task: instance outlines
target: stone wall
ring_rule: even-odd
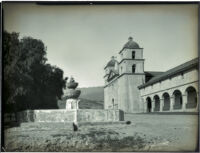
[[[108,82],[106,84],[104,88],[104,108],[107,109],[116,109],[115,105],[117,108],[122,110],[127,113],[136,113],[143,112],[144,108],[138,87],[139,86],[143,84],[144,84],[145,80],[144,67],[143,50],[144,49],[141,48],[137,49],[124,49],[120,52],[121,60],[119,63],[119,76]],[[132,54],[134,50],[135,54],[135,58],[132,58]],[[135,69],[133,73],[133,65],[135,65]]]
[[[120,78],[119,79],[119,87],[118,96],[119,104],[119,108],[128,113],[137,113],[142,112],[143,108],[141,105],[141,100],[140,93],[138,89],[138,86],[142,84],[144,79],[144,75],[136,75],[132,74],[134,75],[125,75]]]
[[[122,110],[127,113],[136,113],[143,112],[143,104],[141,100],[140,93],[138,86],[142,84],[144,82],[145,76],[141,74],[140,75],[134,74],[128,75],[130,74],[124,75],[110,82],[110,84],[105,87],[104,90],[104,108],[107,109],[113,108],[113,99],[114,101],[114,105],[117,105],[118,109]]]
[[[75,110],[64,110],[58,109],[60,110],[31,110],[23,111],[18,113],[18,118],[19,122],[73,122],[75,118],[76,112],[75,114]],[[107,110],[102,110],[88,109],[80,110],[81,109],[77,110],[77,121],[80,122],[98,122],[117,121],[123,121],[124,119],[124,115],[123,111],[119,110],[111,110],[113,109]]]
[[[118,80],[115,80],[115,81],[111,83],[106,87],[104,89],[104,109],[122,109],[117,105],[119,104],[118,101],[118,88],[119,90],[118,84]]]

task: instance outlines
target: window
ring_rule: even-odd
[[[181,79],[184,79],[184,75],[185,74],[181,73]]]
[[[123,70],[123,67],[121,67],[121,74]]]
[[[135,51],[132,51],[132,59],[135,59]]]
[[[112,100],[112,105],[114,109],[114,97]]]
[[[135,73],[136,65],[133,65],[132,68],[132,73]]]

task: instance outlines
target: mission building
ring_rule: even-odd
[[[104,68],[105,72],[104,81],[105,79],[104,94],[104,109],[120,109],[127,113],[155,112],[198,112],[198,69],[199,65],[198,58],[192,60],[182,64],[165,72],[144,71],[143,49],[135,42],[131,36],[128,41],[119,52],[120,58],[118,62],[113,55],[111,59]]]

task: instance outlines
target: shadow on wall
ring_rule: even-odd
[[[58,100],[57,103],[58,108],[61,109],[65,109],[66,108],[66,104],[65,100]]]
[[[13,113],[5,113],[4,116],[4,124],[3,125],[4,129],[12,128],[15,127],[19,127],[20,125],[20,123],[19,123],[17,118],[15,114]]]
[[[124,112],[121,110],[119,110],[119,116],[120,120],[119,118],[120,121],[124,121]]]
[[[34,122],[35,120],[35,115],[34,110],[25,110],[27,111],[22,111],[17,113],[17,119],[19,123],[22,122]]]

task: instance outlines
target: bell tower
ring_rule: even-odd
[[[119,76],[120,76],[118,80],[119,88],[119,93],[118,97],[119,101],[119,108],[126,112],[135,113],[140,112],[143,108],[138,87],[138,86],[143,84],[145,80],[144,68],[143,49],[135,42],[134,42],[132,37],[129,37],[127,42],[123,47],[119,54],[121,58],[119,62]]]
[[[144,74],[144,65],[143,52],[143,48],[140,48],[138,44],[135,42],[134,42],[132,37],[129,37],[128,42],[124,45],[123,49],[119,52],[121,59],[119,63],[119,73],[122,74]]]

